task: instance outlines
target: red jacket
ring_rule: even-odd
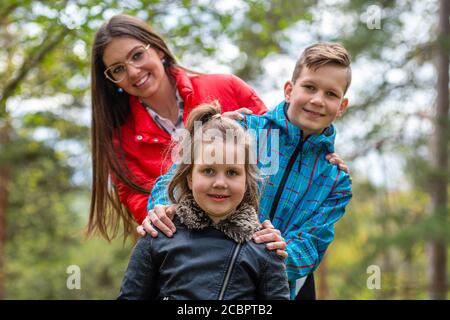
[[[143,187],[151,189],[157,177],[166,172],[172,164],[167,148],[171,142],[171,136],[157,125],[136,97],[130,95],[131,114],[121,129],[122,139],[122,148],[124,152],[128,167],[133,176],[132,179]],[[239,78],[233,75],[215,74],[189,75],[184,71],[178,68],[172,70],[179,93],[184,102],[184,113],[183,118],[184,122],[192,109],[202,103],[218,100],[222,108],[222,112],[232,111],[244,107],[251,109],[254,114],[263,114],[268,110],[252,88]],[[131,189],[117,178],[112,177],[118,192],[120,200],[132,213],[139,225],[147,215],[148,195]],[[117,136],[114,143],[118,143]]]

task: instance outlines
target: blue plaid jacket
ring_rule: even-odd
[[[324,159],[327,154],[334,152],[335,128],[332,124],[320,135],[312,135],[303,140],[302,130],[289,122],[286,116],[287,104],[283,101],[277,107],[261,116],[247,115],[240,123],[255,134],[257,149],[258,165],[263,175],[259,213],[260,222],[270,218],[275,228],[279,229],[287,244],[287,252],[290,256],[285,260],[287,273],[291,289],[291,298],[295,298],[295,281],[314,271],[319,265],[327,248],[334,237],[334,225],[343,215],[352,195],[349,175]],[[157,179],[148,202],[148,210],[152,209],[155,204],[169,204],[166,187],[176,169],[175,164],[167,173]]]

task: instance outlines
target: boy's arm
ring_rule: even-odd
[[[243,127],[247,130],[249,129],[253,129],[255,130],[264,128],[264,124],[265,125],[263,116],[259,115],[243,113],[240,113],[241,117],[240,119],[233,119],[237,122]]]
[[[156,290],[155,272],[159,269],[154,265],[155,261],[152,260],[151,247],[152,238],[148,236],[140,239],[137,243],[134,249],[129,262],[127,270],[123,279],[118,300],[135,300],[154,299]]]
[[[345,175],[338,182],[327,198],[315,212],[313,216],[299,227],[295,225],[289,225],[287,232],[283,234],[287,244],[287,251],[289,255],[286,261],[287,272],[289,281],[294,281],[309,274],[315,270],[319,265],[327,248],[334,238],[334,225],[343,215],[346,207],[352,197],[351,186],[348,175],[339,170],[337,174]]]
[[[148,198],[147,211],[151,210],[157,205],[166,205],[170,204],[170,200],[168,195],[167,188],[169,183],[176,171],[178,165],[173,164],[171,168],[163,175],[159,176],[156,180],[154,185]]]

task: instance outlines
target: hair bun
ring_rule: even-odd
[[[187,122],[187,126],[192,134],[193,133],[194,127],[195,122],[200,121],[202,125],[213,119],[221,117],[221,108],[219,102],[216,100],[210,103],[202,104],[194,108],[189,115]]]

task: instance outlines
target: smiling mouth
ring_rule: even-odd
[[[146,75],[133,85],[136,87],[140,87],[141,86],[149,79],[150,75],[151,74],[148,74]]]
[[[208,194],[208,196],[212,198],[223,199],[224,199],[231,197],[226,195],[220,194]]]
[[[223,201],[230,197],[229,195],[212,194],[208,194],[207,193],[208,197],[212,198],[212,200],[217,201]]]
[[[309,110],[305,108],[303,108],[304,111],[309,114],[316,117],[322,117],[326,115],[321,113],[320,113]]]

